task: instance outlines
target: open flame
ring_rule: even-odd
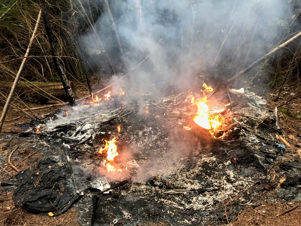
[[[120,96],[125,95],[125,93],[120,87],[120,91],[121,91],[119,95]]]
[[[121,129],[121,125],[118,125],[117,128],[117,132],[120,133]]]
[[[149,113],[149,106],[146,106],[145,111],[148,115]]]
[[[214,135],[215,133],[218,129],[224,122],[225,121],[224,117],[219,114],[212,114],[209,112],[209,108],[207,104],[207,97],[205,93],[206,92],[203,92],[204,96],[200,101],[195,102],[194,97],[192,99],[192,103],[196,105],[198,109],[197,114],[193,119],[195,123],[202,127],[206,129],[215,137]],[[213,90],[211,86],[207,86],[204,82],[203,87],[207,90]],[[222,136],[218,138],[222,138],[224,136]]]
[[[213,88],[211,86],[207,86],[205,82],[203,85],[203,87],[206,89],[203,91],[208,92],[210,92],[208,93],[213,92]]]
[[[69,115],[71,111],[67,110],[65,110],[65,115],[68,116],[69,116]]]
[[[184,129],[189,131],[190,130],[193,128],[188,126],[183,126]]]
[[[41,133],[40,132],[41,125],[38,125],[35,132],[37,133]]]
[[[116,142],[116,137],[113,138],[113,139],[109,141],[105,140],[105,147],[100,149],[99,152],[101,154],[106,153],[107,155],[106,160],[107,158],[106,168],[108,172],[113,172],[117,171],[122,172],[122,169],[117,169],[109,162],[113,162],[115,157],[119,155],[117,150],[117,146],[115,142]]]
[[[105,99],[105,100],[109,100],[111,96],[111,91],[108,92],[108,93],[104,95]]]

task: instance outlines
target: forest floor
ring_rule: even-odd
[[[263,199],[263,204],[257,207],[247,207],[240,213],[235,221],[230,223],[229,225],[282,225],[300,225],[301,219],[301,206],[299,206],[295,209],[280,216],[276,216],[300,204],[297,202],[284,202],[278,203],[264,202]],[[80,225],[77,221],[79,215],[78,211],[71,207],[66,213],[56,217],[50,217],[46,214],[32,214],[25,211],[21,208],[15,207],[12,197],[12,192],[0,195],[0,225],[63,225]],[[301,103],[300,101],[286,107],[292,107],[296,110],[300,109],[298,115],[291,115],[284,111],[285,105],[280,113],[280,124],[283,130],[285,137],[289,137],[287,140],[293,144],[291,145],[296,147],[297,153],[301,157],[301,148],[298,143],[293,141],[295,139],[300,141],[301,129],[301,122],[300,117]],[[23,114],[25,113],[18,111],[10,111],[10,113],[7,117],[2,132],[21,132],[21,128],[14,126],[32,120]],[[25,169],[29,166],[33,165],[40,161],[42,157],[42,153],[38,153],[24,162],[18,163],[16,159],[12,158],[12,162],[21,170]],[[6,161],[4,165],[0,165],[0,179],[1,181],[9,178],[17,173]],[[3,143],[0,142],[0,147],[1,155],[7,158],[11,151],[11,147],[18,144],[18,140],[13,140],[8,144],[7,142]],[[269,110],[273,110],[275,106],[281,104],[284,100],[284,98],[274,102],[271,100],[274,98],[273,93],[268,93],[267,97]],[[34,112],[39,115],[48,114],[58,109],[60,107],[54,107],[36,111]],[[25,157],[31,154],[32,150],[28,149],[25,153],[21,153],[23,150],[17,150]],[[31,104],[30,107],[35,107],[40,106]],[[144,225],[158,225],[156,224],[148,223]],[[271,194],[275,196],[274,191],[270,190]],[[79,94],[83,97],[86,93]],[[0,192],[2,189],[0,186]]]

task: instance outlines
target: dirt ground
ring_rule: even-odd
[[[237,226],[244,225],[283,225],[300,225],[301,219],[301,206],[298,202],[286,203],[268,203],[263,200],[261,205],[256,207],[249,206],[244,210],[242,211],[234,222],[229,222],[229,225]],[[12,192],[0,196],[0,225],[10,226],[11,225],[68,225],[79,225],[77,221],[79,214],[75,209],[71,208],[65,213],[56,217],[51,217],[46,214],[32,214],[27,212],[20,208],[16,208],[12,200]],[[301,155],[301,149],[300,144],[296,140],[296,136],[301,135],[301,131],[296,130],[296,124],[300,129],[301,120],[290,117],[284,114],[280,113],[280,123],[284,131],[284,136],[291,145],[294,151],[291,155]],[[29,147],[28,150],[17,150],[18,154],[22,156],[23,160],[19,162],[13,156],[11,159],[12,164],[19,170],[26,169],[27,167],[36,163],[40,160],[42,156],[40,152],[34,153]],[[30,121],[32,119],[28,117],[22,112],[10,110],[10,113],[6,119],[2,132],[20,132],[20,128],[14,126],[14,125]],[[0,166],[0,177],[1,181],[9,178],[13,175],[17,173],[17,170],[12,168],[11,165],[6,162],[5,164]],[[0,147],[1,155],[9,156],[13,146],[17,144],[17,141],[10,141],[3,143],[0,142]],[[54,107],[36,111],[35,114],[41,116],[52,112],[60,107]],[[272,110],[278,105],[284,100],[280,100],[276,103],[269,101],[269,107]],[[293,108],[301,110],[301,103],[295,103]],[[149,222],[144,225],[154,225]]]

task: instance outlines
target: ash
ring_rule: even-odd
[[[92,225],[132,225],[152,223],[160,223],[164,225],[182,225],[219,224],[234,220],[239,212],[247,206],[257,204],[259,198],[262,194],[262,188],[267,180],[266,175],[279,155],[286,149],[275,141],[276,132],[272,125],[275,120],[273,114],[265,109],[266,101],[252,93],[235,95],[235,103],[240,103],[232,106],[231,115],[231,126],[227,125],[227,131],[223,139],[216,139],[206,131],[196,126],[187,112],[191,111],[190,101],[185,93],[164,98],[156,102],[150,96],[146,98],[143,108],[136,103],[124,104],[122,100],[117,99],[108,104],[85,105],[63,110],[59,113],[48,117],[41,126],[41,132],[33,135],[47,142],[48,146],[55,147],[60,147],[61,152],[68,156],[74,173],[73,180],[82,196],[75,206],[81,213],[79,221],[82,225]],[[118,167],[128,166],[127,171],[110,173],[106,172],[104,156],[99,155],[98,151],[103,145],[103,139],[109,139],[116,136],[119,154],[115,162]],[[108,191],[107,195],[99,192],[122,180],[130,180],[128,184]],[[121,133],[117,132],[116,126],[121,124]],[[36,127],[32,127],[27,129],[32,134]],[[183,126],[190,126],[192,130],[185,130]],[[70,111],[68,117],[64,110]],[[147,112],[140,111],[146,107]]]

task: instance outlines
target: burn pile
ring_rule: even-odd
[[[249,205],[259,204],[255,201],[264,196],[262,192],[271,181],[267,176],[279,156],[283,155],[286,147],[278,143],[275,135],[281,132],[275,129],[275,114],[266,110],[266,100],[247,90],[237,90],[218,85],[215,89],[204,83],[202,87],[193,91],[167,96],[159,100],[149,95],[143,96],[144,101],[143,106],[134,101],[128,101],[126,94],[122,89],[120,94],[113,95],[109,92],[75,107],[62,110],[37,122],[33,122],[22,135],[39,137],[39,148],[44,150],[44,159],[62,156],[62,165],[66,165],[72,181],[73,195],[79,200],[74,206],[82,213],[79,220],[82,225],[95,225],[107,225],[111,224],[130,225],[150,222],[168,225],[183,225],[217,223],[226,223],[235,219],[239,211]],[[58,182],[54,180],[44,188],[50,189]],[[55,214],[63,213],[54,209],[51,210]],[[22,206],[19,198],[15,204]],[[39,180],[31,182],[39,184]],[[16,190],[15,197],[20,194]],[[39,192],[44,192],[42,188]]]

